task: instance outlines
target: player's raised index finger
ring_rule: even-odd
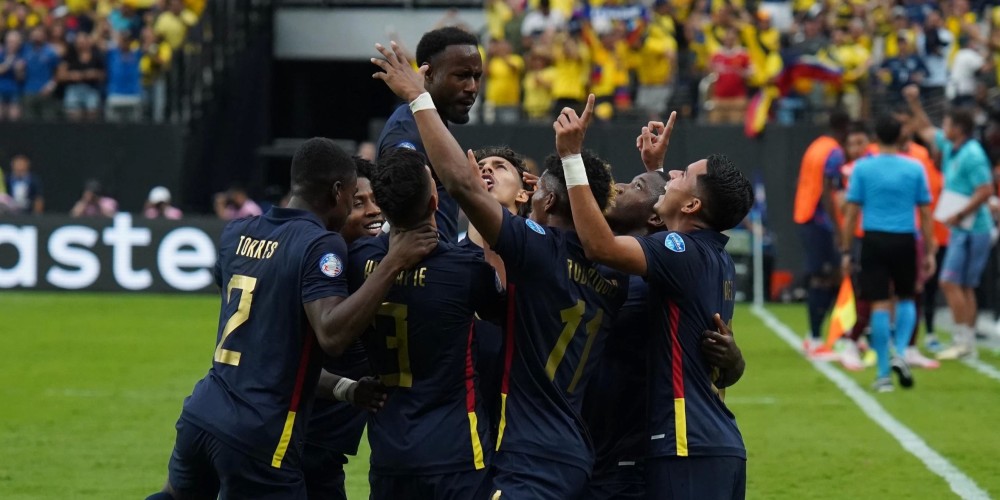
[[[596,98],[594,94],[591,93],[588,97],[587,103],[583,111],[581,118],[585,127],[588,126],[592,118],[594,106]]]
[[[673,130],[676,120],[677,115],[676,111],[672,111],[670,116],[666,124],[664,134],[665,138],[669,138]]]

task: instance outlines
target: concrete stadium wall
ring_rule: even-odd
[[[9,174],[11,156],[24,153],[31,158],[33,172],[41,179],[47,212],[66,213],[80,197],[85,181],[91,178],[99,179],[107,191],[118,200],[122,211],[140,211],[151,187],[162,184],[172,191],[176,203],[184,205],[185,199],[181,191],[185,140],[183,127],[168,125],[125,125],[103,124],[78,125],[61,123],[25,123],[0,123],[0,162],[5,174]]]
[[[367,60],[375,54],[374,46],[376,42],[388,44],[390,32],[398,34],[400,40],[413,52],[422,34],[432,29],[449,11],[445,9],[386,9],[303,7],[281,7],[276,9],[273,52],[276,60]],[[459,9],[458,19],[476,30],[485,24],[483,9]]]

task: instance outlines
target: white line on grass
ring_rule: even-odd
[[[990,499],[989,494],[944,457],[934,450],[915,433],[893,417],[866,391],[845,374],[825,363],[811,362],[814,368],[825,376],[858,405],[864,413],[897,440],[903,448],[916,457],[932,472],[946,480],[953,492],[965,499]],[[763,321],[775,334],[795,350],[799,349],[800,339],[791,329],[763,307],[755,306],[751,308],[753,314]]]
[[[977,359],[966,359],[961,362],[984,375],[997,381],[1000,381],[1000,370],[993,366]]]

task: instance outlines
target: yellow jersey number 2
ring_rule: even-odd
[[[241,291],[239,302],[236,312],[228,319],[223,330],[221,338],[215,350],[214,361],[238,367],[242,353],[222,348],[229,336],[241,325],[248,320],[253,299],[253,295],[257,282],[257,278],[243,275],[233,275],[227,285],[226,298],[228,304],[233,300],[233,291],[237,289]]]

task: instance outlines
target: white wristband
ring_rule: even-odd
[[[582,158],[581,154],[573,154],[561,158],[566,182],[567,188],[575,186],[582,186],[589,185],[589,181],[587,176],[584,162]]]
[[[429,92],[424,92],[411,102],[410,101],[409,106],[412,114],[419,111],[431,109],[436,109],[432,98]]]
[[[339,401],[353,402],[355,389],[358,382],[343,376],[337,383],[333,389],[333,398]]]

